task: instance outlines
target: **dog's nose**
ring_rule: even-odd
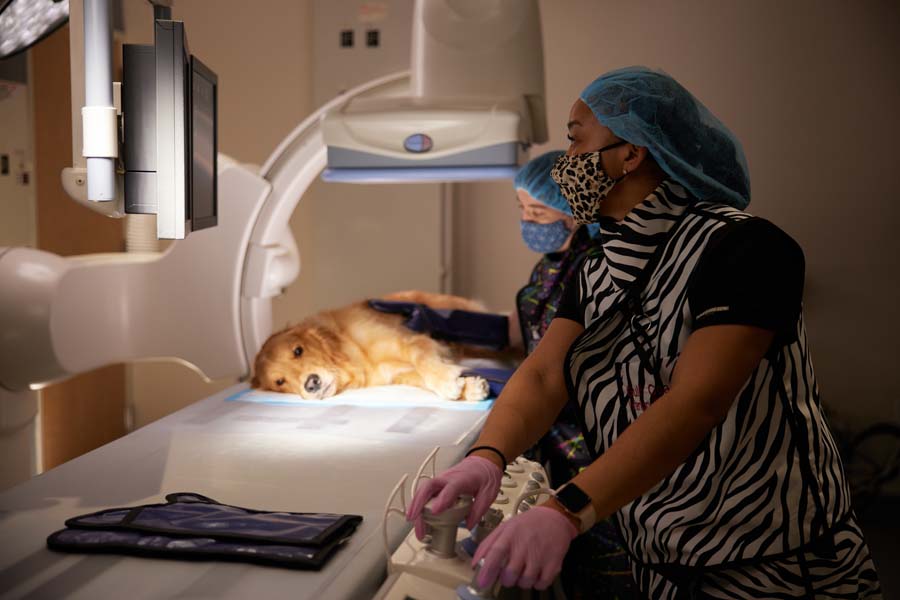
[[[313,374],[308,376],[304,384],[305,390],[310,393],[314,393],[321,388],[321,378],[317,374]]]

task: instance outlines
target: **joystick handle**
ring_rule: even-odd
[[[469,514],[473,501],[472,496],[463,495],[458,497],[457,501],[450,507],[438,514],[432,514],[429,504],[425,506],[422,513],[424,521],[428,527],[431,537],[427,550],[438,557],[445,558],[456,558],[457,554],[456,545],[458,524]]]
[[[473,530],[472,535],[476,543],[479,543],[485,539],[500,523],[503,519],[503,513],[499,509],[493,508],[489,508],[475,529]]]

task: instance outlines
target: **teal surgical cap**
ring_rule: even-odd
[[[550,173],[557,159],[565,153],[561,151],[550,151],[531,160],[520,169],[514,179],[514,188],[526,191],[531,197],[549,207],[560,211],[571,217],[572,212],[566,199],[563,195],[558,185],[551,177]]]
[[[616,136],[638,146],[646,147],[661,168],[677,182],[699,199],[721,202],[743,210],[750,202],[749,172],[740,142],[707,108],[680,84],[667,74],[644,67],[628,67],[604,74],[587,86],[580,96],[601,124],[609,128]]]

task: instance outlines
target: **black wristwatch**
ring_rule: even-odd
[[[555,498],[557,503],[580,522],[580,533],[583,533],[592,527],[596,522],[596,513],[589,495],[583,490],[575,484],[570,482],[563,486],[555,492]]]

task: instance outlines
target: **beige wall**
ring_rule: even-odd
[[[23,82],[0,82],[0,153],[9,157],[9,175],[0,175],[0,246],[35,246],[35,204],[32,137],[31,104],[28,85]],[[23,170],[28,173],[29,181],[26,185],[21,177]]]
[[[900,419],[900,376],[896,367],[900,329],[895,306],[900,295],[900,239],[895,232],[900,224],[900,199],[896,190],[897,144],[900,134],[896,106],[900,93],[900,38],[895,34],[900,20],[900,4],[889,0],[862,0],[851,5],[839,0],[670,1],[658,0],[625,3],[602,0],[545,0],[541,3],[551,143],[533,152],[565,147],[564,124],[571,104],[585,85],[604,71],[637,63],[665,69],[707,104],[742,140],[752,175],[753,199],[749,211],[774,221],[801,242],[807,256],[806,309],[810,341],[824,400],[857,420]],[[535,258],[520,242],[511,192],[502,184],[466,184],[458,190],[455,260],[457,292],[480,297],[495,307],[509,306]]]
[[[268,0],[264,3],[229,0],[181,0],[174,3],[173,18],[185,21],[190,51],[204,61],[219,76],[219,150],[243,162],[261,165],[276,146],[312,109],[311,90],[311,3],[306,0]],[[236,382],[230,379],[206,383],[197,373],[177,363],[137,363],[130,368],[130,396],[134,426],[141,426]],[[126,43],[152,43],[152,8],[146,0],[122,0]],[[301,299],[295,295],[278,301],[275,311],[276,323],[294,311],[291,304]],[[304,207],[302,203],[290,222],[297,240],[305,238]]]
[[[453,293],[478,299],[491,309],[499,311],[513,311],[516,292],[524,285],[539,255],[528,250],[521,239],[516,200],[510,181],[455,184],[453,215]],[[531,155],[536,156],[542,150],[533,150]]]

